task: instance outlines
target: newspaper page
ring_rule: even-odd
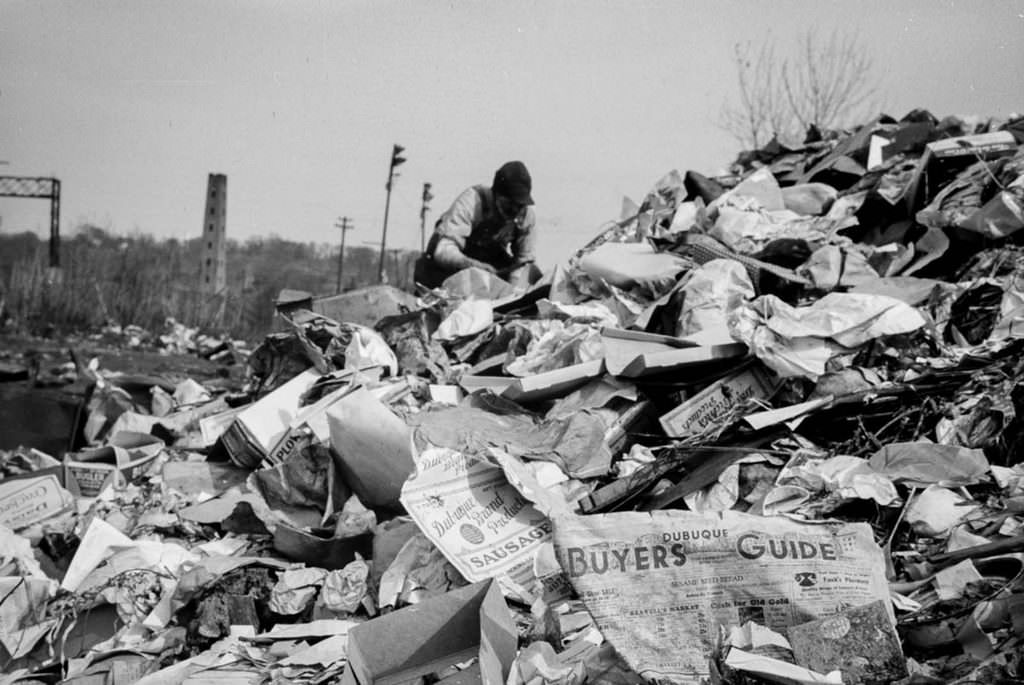
[[[475,582],[490,578],[507,579],[520,588],[534,589],[537,581],[534,571],[535,561],[543,546],[551,546],[551,522],[509,483],[502,468],[484,460],[446,448],[429,448],[420,454],[417,464],[417,473],[410,477],[403,486],[400,501],[423,532],[468,580]]]
[[[718,636],[718,626],[736,626],[751,620],[777,630],[881,599],[889,603],[883,558],[866,523],[800,523],[784,517],[764,517],[732,512],[701,514],[685,511],[655,511],[583,516],[558,516],[554,521],[554,543],[559,561],[602,633],[636,671],[646,678],[691,684],[708,677],[708,657]]]

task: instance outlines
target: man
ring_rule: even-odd
[[[497,170],[490,188],[483,185],[473,186],[460,194],[449,209],[439,218],[424,253],[416,263],[415,281],[429,288],[438,287],[450,275],[469,267],[481,268],[504,278],[517,287],[526,286],[536,273],[533,250],[535,221],[530,174],[521,161],[510,161]]]

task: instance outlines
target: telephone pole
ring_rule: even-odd
[[[348,216],[337,219],[334,227],[340,229],[341,233],[340,246],[337,269],[337,278],[336,293],[341,293],[342,289],[342,279],[345,249],[345,233],[355,227],[350,224],[350,220]]]
[[[406,159],[400,156],[405,148],[397,144],[394,144],[389,167],[388,179],[386,185],[387,192],[379,260],[379,283],[386,283],[385,259],[386,249],[386,239],[390,201],[393,180],[396,175],[395,171],[396,167],[404,163]]]
[[[422,203],[420,215],[421,217],[421,252],[425,250],[425,219],[428,209],[428,203],[434,197],[431,191],[432,184],[428,182],[423,183]]]

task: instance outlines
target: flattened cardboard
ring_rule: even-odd
[[[601,375],[604,369],[604,360],[596,360],[516,379],[502,392],[501,396],[516,402],[523,403],[535,402],[564,396],[584,385],[590,380]]]
[[[627,378],[635,378],[660,373],[681,370],[691,366],[713,361],[734,358],[740,358],[747,354],[747,348],[745,344],[737,342],[735,343],[670,350],[638,355],[622,369],[618,375]]]
[[[605,364],[609,373],[616,376],[622,375],[624,370],[639,356],[695,347],[696,345],[678,338],[663,335],[605,327],[600,330],[605,351]]]
[[[604,360],[596,360],[519,378],[500,376],[485,376],[465,375],[458,381],[467,394],[483,389],[489,390],[495,394],[518,403],[529,403],[553,399],[567,395],[603,373],[604,369]]]
[[[511,377],[501,376],[469,375],[463,375],[459,380],[459,384],[467,393],[471,394],[479,390],[488,390],[498,395],[502,394],[511,386],[515,379]]]
[[[676,348],[683,348],[696,347],[697,345],[684,339],[673,336],[653,333],[608,327],[601,328],[601,336],[606,339],[622,340],[637,343],[643,343],[661,345]]]
[[[366,390],[361,388],[332,404],[327,410],[331,448],[345,481],[366,506],[399,509],[398,501],[405,479],[414,472],[415,466],[412,455],[410,430],[406,423]]]
[[[479,658],[480,680],[484,685],[504,685],[516,653],[517,637],[514,622],[496,583],[489,580],[464,587],[374,619],[350,629],[348,642],[349,678],[360,685],[397,685],[475,657]]]

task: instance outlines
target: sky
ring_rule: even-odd
[[[515,158],[527,163],[534,180],[540,264],[546,267],[564,259],[618,215],[624,195],[640,201],[656,180],[672,169],[720,173],[741,148],[720,125],[723,102],[737,93],[733,45],[770,36],[785,49],[805,30],[853,32],[872,61],[884,111],[897,117],[918,106],[943,114],[1003,116],[1024,110],[1024,0],[845,0],[665,0],[370,1],[164,0],[0,0],[0,161],[0,175],[55,176],[62,181],[61,232],[87,222],[119,234],[190,239],[202,231],[207,174],[224,173],[228,178],[227,234],[238,240],[274,235],[301,242],[338,243],[337,219],[347,215],[355,225],[345,243],[380,245],[391,145],[406,147],[391,201],[387,247],[417,248],[420,243],[420,199],[424,181],[434,186],[427,227],[466,186],[490,182],[498,165]],[[49,231],[47,201],[0,198],[0,232]]]

